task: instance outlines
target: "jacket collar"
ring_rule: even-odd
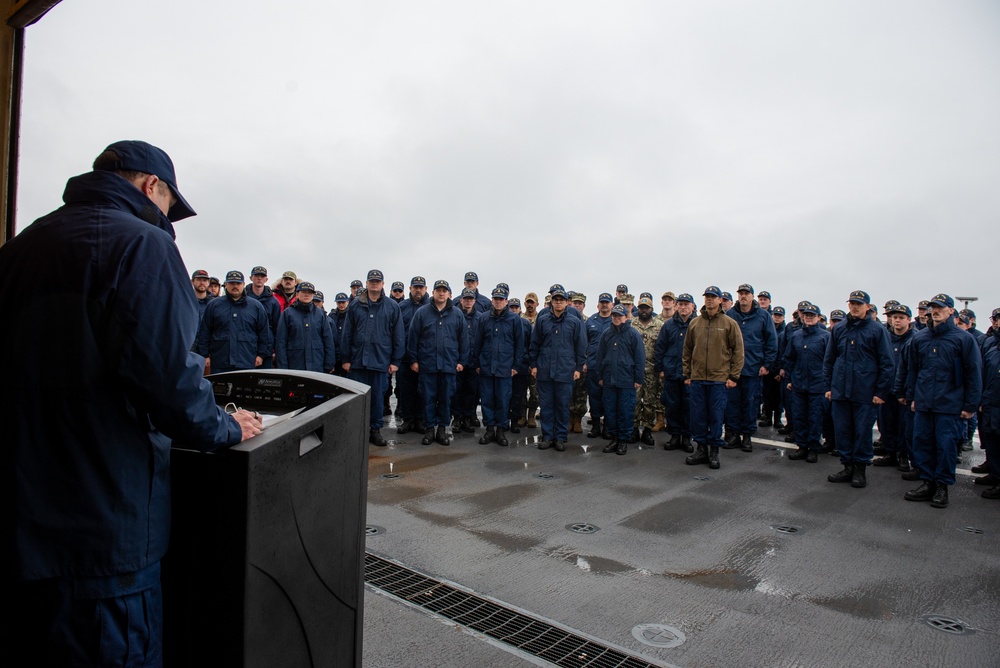
[[[175,240],[176,235],[172,224],[156,205],[137,188],[119,175],[108,171],[96,171],[69,178],[62,198],[67,205],[104,204],[126,211],[166,232]]]

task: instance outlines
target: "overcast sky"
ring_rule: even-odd
[[[88,171],[95,155],[116,139],[144,139],[165,149],[174,159],[181,191],[200,215],[175,225],[188,269],[206,268],[213,276],[263,263],[273,279],[292,268],[331,297],[375,266],[390,280],[446,278],[459,288],[465,270],[479,272],[482,292],[505,280],[518,297],[558,282],[587,294],[590,313],[599,293],[626,282],[632,292],[701,292],[711,283],[733,292],[742,281],[771,291],[780,306],[810,298],[828,314],[854,289],[868,289],[879,306],[892,297],[913,305],[939,291],[979,297],[980,330],[1000,298],[996,270],[1000,214],[1000,1],[968,0],[547,2],[329,2],[64,0],[27,32],[18,220],[21,227],[57,206],[67,177]]]

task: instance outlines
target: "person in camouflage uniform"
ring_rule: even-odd
[[[536,379],[528,373],[528,396],[524,415],[519,417],[517,422],[518,426],[526,426],[530,428],[537,428],[536,415],[539,404],[537,389]],[[524,312],[520,315],[529,321],[533,328],[537,317],[538,296],[535,292],[530,292],[525,296],[524,303]]]
[[[661,380],[654,370],[654,360],[655,344],[660,330],[664,324],[662,320],[653,316],[653,302],[651,293],[641,293],[638,305],[638,317],[633,319],[632,327],[642,336],[646,353],[646,360],[643,385],[637,390],[637,399],[635,413],[635,427],[632,435],[645,444],[651,446],[655,444],[652,433],[652,429],[657,420],[657,412],[662,410],[660,399],[662,388]],[[641,430],[641,435],[637,433]]]
[[[570,432],[575,433],[583,433],[582,421],[588,410],[588,396],[587,371],[583,370],[579,379],[575,381],[570,407]],[[586,322],[584,311],[586,303],[586,297],[583,293],[570,292],[571,307],[576,308]]]

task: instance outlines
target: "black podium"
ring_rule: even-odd
[[[364,598],[363,587],[367,484],[367,441],[370,395],[368,386],[331,375],[283,370],[253,370],[210,375],[218,402],[268,414],[284,414],[302,407],[302,413],[266,429],[261,435],[230,449],[206,455],[175,443],[171,453],[173,512],[171,545],[163,563],[165,660],[167,665],[272,667],[323,666],[361,666]]]

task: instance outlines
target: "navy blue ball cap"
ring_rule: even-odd
[[[918,304],[918,310],[925,310],[929,308],[929,301],[927,300],[921,300]]]
[[[729,292],[722,292],[721,297],[724,300],[730,301],[734,301],[733,298],[732,294]]]
[[[896,303],[895,305],[891,306],[885,310],[886,315],[900,314],[904,315],[908,317],[912,317],[912,313],[911,309],[907,306],[902,304]]]
[[[862,290],[856,290],[851,292],[849,297],[848,302],[854,302],[867,304],[871,304],[870,296],[868,293]]]
[[[384,281],[384,276],[381,270],[375,269],[370,269],[367,275],[367,281]]]
[[[759,299],[760,298],[773,299],[768,291],[762,291],[757,295]]]
[[[846,313],[842,310],[836,309],[830,312],[830,320],[835,321],[842,320],[846,318]]]
[[[501,282],[502,283],[498,283],[495,287],[499,288],[503,288],[505,291],[506,289],[509,294],[510,290],[509,286],[507,283]]]
[[[267,276],[267,269],[262,266],[255,266],[251,271],[251,276],[256,275],[262,275]]]
[[[422,276],[415,276],[411,279],[410,286],[413,287],[426,287],[427,283],[425,278]]]
[[[994,309],[991,315],[991,320],[996,320],[1000,319],[1000,308],[995,308],[997,309]]]
[[[939,293],[927,301],[929,305],[934,306],[953,308],[954,306],[954,301],[952,297],[944,293]]]
[[[568,298],[566,291],[560,287],[559,289],[551,290],[550,293],[550,297],[553,299],[559,298],[564,299]],[[558,285],[553,287],[559,287]]]
[[[509,295],[509,291],[499,286],[492,291],[492,298],[507,299]]]
[[[553,284],[548,291],[551,296],[555,291],[562,291],[566,296],[566,291],[563,285],[559,284]]]
[[[723,293],[719,287],[714,285],[712,286],[708,286],[703,293],[703,296],[712,296],[716,297],[721,298],[723,297]]]
[[[354,288],[355,287],[359,287],[359,288],[363,286],[363,282],[358,279],[353,279],[350,284],[350,287]]]
[[[314,284],[310,282],[302,281],[296,287],[295,291],[297,292],[305,290],[307,291],[316,292]]]
[[[622,293],[628,293],[628,286],[625,284],[619,284],[616,289],[617,292]]]
[[[95,164],[95,169],[139,172],[156,175],[159,179],[166,183],[177,200],[167,213],[168,220],[175,222],[197,214],[179,191],[173,164],[169,156],[161,149],[143,141],[133,140],[123,140],[110,145],[104,150],[114,152],[119,159],[112,164],[102,164],[99,169]]]
[[[807,302],[803,304],[799,304],[799,310],[800,314],[809,314],[820,315],[820,309],[814,304]]]
[[[476,290],[469,288],[464,288],[461,293],[460,297],[463,299],[467,298],[476,299]]]
[[[243,273],[237,270],[232,270],[227,273],[225,279],[225,283],[233,282],[237,282],[241,283],[245,282]]]
[[[976,315],[974,311],[970,309],[966,308],[965,308],[960,311],[960,315],[965,315],[971,318],[976,318]]]
[[[798,303],[797,308],[798,311],[802,312],[804,308],[812,304],[807,300],[803,300]]]
[[[477,273],[473,271],[470,271],[465,274],[464,281],[473,281],[478,282],[479,280]]]
[[[337,293],[335,297],[335,301],[339,303],[342,302],[348,302],[351,300],[346,293]]]
[[[402,282],[400,281],[396,281],[394,282],[393,282],[391,287],[391,291],[402,291],[404,290],[404,286]]]
[[[680,293],[676,298],[676,302],[688,302],[693,304],[695,303],[693,297],[690,293]]]
[[[753,286],[749,284],[742,284],[738,287],[737,292],[747,292],[752,295],[754,292]]]
[[[321,302],[325,301],[323,292],[321,291],[316,290],[315,293],[314,302],[317,301]]]
[[[619,303],[613,306],[611,310],[612,315],[617,315],[627,317],[628,314],[625,306]]]
[[[508,305],[511,307],[516,307],[520,308],[521,307],[521,303],[520,299],[519,299],[515,297],[509,299]]]
[[[900,302],[896,300],[890,300],[884,303],[884,311],[888,312],[892,307],[899,306]]]
[[[598,301],[601,302],[612,302],[615,300],[610,293],[600,293]]]
[[[784,307],[778,306],[772,310],[772,315],[778,315],[783,316],[785,315],[785,311]]]
[[[439,279],[435,281],[433,288],[436,289],[440,288],[444,288],[449,292],[451,292],[450,284],[445,279]],[[464,289],[463,291],[463,297],[464,295]]]

